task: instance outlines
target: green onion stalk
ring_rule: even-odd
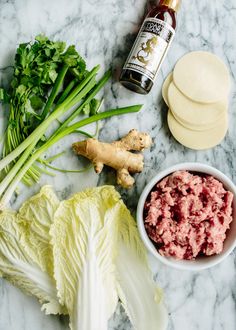
[[[73,125],[63,128],[59,127],[53,135],[40,147],[32,154],[28,157],[25,163],[25,154],[28,149],[26,149],[25,153],[20,157],[21,164],[24,164],[19,171],[17,166],[17,176],[14,169],[17,164],[12,168],[8,175],[8,182],[10,182],[3,196],[0,202],[0,210],[4,209],[9,202],[11,198],[19,183],[29,169],[35,161],[40,158],[40,157],[47,149],[60,140],[66,136],[74,132],[80,128],[90,124],[94,122],[114,116],[137,112],[141,109],[142,105],[137,105],[133,106],[117,109],[113,109],[102,113],[96,114],[92,116],[79,121]],[[21,159],[23,157],[23,162]],[[33,134],[32,133],[29,137]]]
[[[55,109],[36,129],[13,151],[0,161],[0,171],[17,158],[27,147],[31,146],[32,150],[36,145],[37,143],[42,137],[46,132],[48,128],[54,121],[65,113],[83,99],[88,93],[96,83],[94,78],[100,66],[96,66],[90,73],[69,95],[62,103],[58,105]]]
[[[72,108],[75,104],[81,101],[95,85],[95,76],[99,68],[98,66],[93,69],[83,81],[74,89],[64,101],[56,107],[54,111],[33,131],[21,144],[17,146],[15,150],[10,153],[4,158],[0,162],[0,170],[2,170],[12,162],[15,161],[15,163],[6,176],[5,176],[0,185],[0,197],[10,183],[9,178],[17,174],[20,169],[26,161],[35,148],[37,144],[45,133],[52,122]],[[61,81],[60,86],[63,78],[61,74],[60,79]],[[52,105],[51,99],[49,96],[49,101]],[[59,88],[59,84],[54,84],[57,85],[57,89]],[[18,158],[23,152],[23,154],[18,160]],[[55,94],[54,89],[51,93]],[[38,180],[38,177],[35,177],[36,181]],[[32,178],[32,171],[31,173],[30,173]],[[14,160],[17,159],[17,161]]]
[[[9,178],[15,176],[26,161],[35,148],[42,136],[46,131],[49,125],[56,119],[61,115],[67,111],[83,98],[90,92],[89,96],[85,98],[81,105],[79,105],[67,119],[59,128],[54,134],[57,134],[58,130],[62,130],[64,128],[74,119],[102,88],[111,76],[111,72],[108,70],[94,88],[95,83],[94,77],[99,67],[95,67],[82,83],[67,98],[67,99],[62,102],[47,119],[36,128],[34,132],[10,154],[0,161],[0,171],[23,152],[22,156],[20,157],[3,180],[0,185],[0,196],[1,196],[9,184]],[[54,115],[57,113],[58,117]],[[27,170],[26,174],[29,172]],[[94,87],[92,91],[91,90]]]

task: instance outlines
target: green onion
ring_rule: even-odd
[[[27,147],[31,146],[35,147],[37,143],[45,133],[48,128],[53,121],[58,118],[66,112],[77,103],[82,100],[95,84],[94,76],[95,76],[100,66],[96,66],[90,73],[70,94],[64,102],[59,105],[54,111],[54,112],[47,117],[44,122],[41,123],[22,143],[13,151],[0,161],[0,170],[4,169],[4,168],[20,155]],[[1,188],[0,191],[1,193]]]
[[[0,202],[0,209],[4,209],[8,203],[17,186],[28,170],[32,165],[41,155],[43,153],[50,147],[64,137],[68,135],[82,127],[90,124],[94,122],[114,116],[119,115],[130,113],[137,112],[141,109],[142,105],[136,105],[134,106],[126,107],[118,109],[114,109],[101,113],[92,116],[84,119],[72,125],[61,130],[59,129],[54,133],[52,137],[47,140],[44,145],[39,148],[30,156],[25,163],[25,157],[23,163],[21,160],[22,157],[24,157],[24,153],[22,156],[19,160],[24,164],[18,172],[18,166],[16,172],[14,169],[14,167],[17,166],[17,162],[15,165],[11,170],[5,179],[11,182],[5,192]]]

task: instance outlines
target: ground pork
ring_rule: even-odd
[[[191,260],[201,255],[206,255],[208,256],[221,253],[223,248],[223,243],[226,237],[226,232],[229,227],[232,220],[233,196],[231,192],[224,189],[223,184],[213,177],[208,175],[196,174],[185,171],[177,171],[164,179],[156,185],[150,194],[145,204],[144,211],[144,222],[147,233],[161,255],[181,259]]]

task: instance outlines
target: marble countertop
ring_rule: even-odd
[[[49,0],[0,0],[0,84],[7,84],[17,44],[32,39],[38,34],[43,32],[51,38],[64,40],[69,44],[76,44],[81,54],[86,57],[89,67],[100,62],[103,72],[111,66],[113,70],[113,81],[105,87],[104,94],[105,98],[104,107],[106,108],[131,104],[145,103],[141,113],[120,118],[115,117],[104,122],[100,132],[100,138],[109,141],[123,136],[129,129],[134,128],[150,133],[154,141],[153,148],[145,153],[146,163],[145,170],[137,178],[137,186],[129,192],[119,190],[128,205],[133,211],[137,204],[138,198],[147,181],[159,171],[171,165],[185,161],[202,162],[214,166],[222,171],[236,182],[236,86],[235,82],[236,64],[235,56],[236,46],[236,6],[235,1],[184,0],[179,16],[179,28],[173,45],[162,67],[152,92],[147,96],[141,96],[126,90],[118,82],[119,73],[129,51],[144,15],[146,0]],[[179,58],[187,52],[193,50],[205,50],[214,52],[222,58],[230,69],[233,87],[230,102],[230,121],[228,134],[222,144],[212,150],[197,152],[184,148],[173,139],[166,125],[166,108],[161,96],[162,82]],[[150,258],[150,262],[157,281],[164,290],[166,303],[169,313],[169,330],[236,330],[236,255],[235,251],[223,262],[214,268],[197,273],[174,270]],[[51,316],[46,316],[40,311],[40,307],[36,300],[23,294],[4,280],[0,280],[0,330],[57,330],[68,329],[68,319]],[[55,178],[43,177],[40,183],[30,190],[20,186],[20,194],[14,201],[14,206],[18,207],[24,199],[40,189],[38,188],[46,183],[53,184],[59,195],[64,198],[88,186],[106,183],[115,183],[114,173],[106,169],[99,178],[91,171],[85,174],[58,174]],[[78,160],[69,149],[72,136],[62,144],[56,145],[49,153],[54,154],[59,150],[67,149],[65,157],[58,160],[56,164],[62,167],[69,163],[72,169],[78,167]],[[120,305],[109,325],[109,330],[128,330],[132,328]],[[4,115],[1,109],[0,114],[2,120]]]

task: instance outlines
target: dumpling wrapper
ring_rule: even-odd
[[[170,85],[173,80],[173,72],[171,72],[167,77],[164,82],[162,88],[162,95],[165,102],[167,106],[169,106],[168,95],[168,90]]]
[[[172,134],[177,141],[181,144],[188,148],[196,150],[200,150],[209,149],[214,147],[219,144],[224,138],[227,132],[228,126],[228,117],[226,112],[223,119],[218,122],[216,126],[212,129],[204,131],[194,131],[187,128],[183,126],[175,119],[170,110],[169,110],[167,119],[169,128]]]
[[[184,126],[190,129],[195,130],[207,130],[215,127],[219,121],[219,120],[223,121],[223,116],[227,113],[228,107],[228,100],[226,99],[216,103],[210,104],[197,103],[185,97],[178,89],[172,81],[168,88],[168,100],[169,106],[175,118]]]
[[[180,91],[186,96],[192,100],[202,103],[215,103],[228,97],[230,90],[230,75],[227,67],[222,60],[212,53],[201,51],[194,52],[191,52],[182,57],[177,63],[173,72],[173,81]]]

